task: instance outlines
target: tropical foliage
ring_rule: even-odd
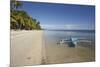
[[[27,14],[28,13],[22,10],[18,10],[16,9],[22,6],[22,3],[19,1],[11,0],[11,16],[10,14],[11,20],[11,27],[10,25],[11,29],[15,29],[26,30],[30,30],[39,29],[37,30],[41,29],[40,24],[39,20],[38,22],[35,18],[33,18]]]

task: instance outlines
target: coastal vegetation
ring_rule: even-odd
[[[26,11],[22,10],[18,10],[18,8],[22,8],[20,7],[24,5],[23,4],[21,1],[11,0],[11,10],[10,8],[11,12],[10,19],[11,20],[10,23],[11,23],[10,27],[11,29],[15,29],[18,30],[16,29],[21,30],[40,30],[41,29],[40,22],[36,19],[31,17]]]

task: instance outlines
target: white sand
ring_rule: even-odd
[[[43,31],[11,31],[11,66],[19,66],[30,65],[34,65],[41,64],[42,54],[42,41]]]

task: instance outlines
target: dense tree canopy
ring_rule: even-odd
[[[35,18],[33,18],[27,14],[28,13],[22,10],[17,10],[17,8],[22,6],[22,3],[19,1],[11,0],[11,16],[10,14],[11,20],[11,27],[10,25],[11,29],[17,29],[24,30],[22,29],[26,30],[30,30],[39,29],[37,30],[41,29],[40,24],[39,20],[38,22]]]

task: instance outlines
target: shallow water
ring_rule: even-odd
[[[94,61],[95,59],[95,32],[93,31],[46,31],[44,32],[46,51],[46,58],[47,56],[46,62],[47,64],[58,63],[68,63],[79,62],[83,62]],[[89,42],[82,42],[78,41],[76,45],[75,43],[75,47],[70,47],[69,48],[68,43],[61,44],[57,44],[59,41],[60,40],[68,38],[68,37],[80,39],[85,39],[85,41],[91,41]]]
[[[70,37],[75,39],[75,38],[79,40],[76,42],[81,43],[80,39],[81,41],[82,39],[86,41],[91,41],[89,42],[84,42],[88,44],[91,43],[91,45],[94,45],[95,41],[95,32],[93,31],[45,31],[45,35],[44,35],[46,39],[46,40],[48,43],[51,42],[56,43],[61,40],[66,39]]]

